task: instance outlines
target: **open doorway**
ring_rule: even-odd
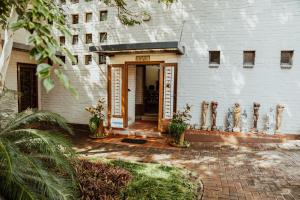
[[[28,64],[18,63],[18,91],[19,95],[18,108],[19,112],[21,112],[29,108],[38,108],[38,82],[36,74],[36,65],[30,64]]]
[[[160,88],[159,85],[160,69],[160,65],[156,64],[157,65],[130,65],[128,68],[128,111],[129,117],[128,119],[129,127],[133,129],[153,130],[157,130],[158,123],[159,101],[159,92]]]
[[[159,65],[137,65],[136,68],[136,110],[135,115],[136,113],[136,119],[144,121],[152,121],[157,122],[158,118],[159,95]]]
[[[144,122],[148,122],[147,124],[153,124],[159,133],[167,131],[168,124],[172,118],[173,114],[176,110],[177,84],[177,63],[165,63],[161,61],[146,61],[144,62],[125,62],[125,64],[117,64],[109,65],[108,72],[108,122],[110,127],[121,129],[131,128],[139,121]],[[156,78],[152,82],[152,84],[147,85],[146,81],[150,73],[146,71],[147,66],[152,67]]]

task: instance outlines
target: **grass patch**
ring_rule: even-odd
[[[186,176],[184,171],[180,169],[161,165],[157,164],[142,164],[129,162],[118,160],[109,161],[111,164],[129,171],[132,174],[133,178],[126,188],[122,190],[120,199],[135,200],[193,200],[197,198],[196,191],[196,185],[189,181]]]

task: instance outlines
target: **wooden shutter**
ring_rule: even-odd
[[[125,80],[126,76],[125,77],[126,72],[125,67],[124,65],[110,65],[108,71],[108,120],[110,127],[115,128],[124,128],[127,126],[126,115],[125,103],[127,99],[126,96],[125,88],[127,88],[127,84]]]
[[[167,131],[167,128],[169,123],[172,118],[175,111],[176,111],[177,89],[177,64],[175,63],[162,63],[160,69],[160,83],[159,112],[159,116],[158,129],[163,132]]]

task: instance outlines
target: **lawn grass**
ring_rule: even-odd
[[[159,165],[160,164],[145,164],[135,163],[118,160],[109,161],[111,164],[127,170],[133,175],[133,179],[126,188],[122,190],[120,199],[135,200],[194,200],[197,196],[196,192],[197,186],[188,179],[183,170],[177,168]]]

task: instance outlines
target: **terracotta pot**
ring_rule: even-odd
[[[104,124],[103,120],[100,120],[99,122],[99,126],[97,130],[97,134],[99,134],[104,135],[105,133]]]
[[[180,135],[179,144],[179,145],[183,146],[184,145],[185,137],[185,132],[184,132]]]

